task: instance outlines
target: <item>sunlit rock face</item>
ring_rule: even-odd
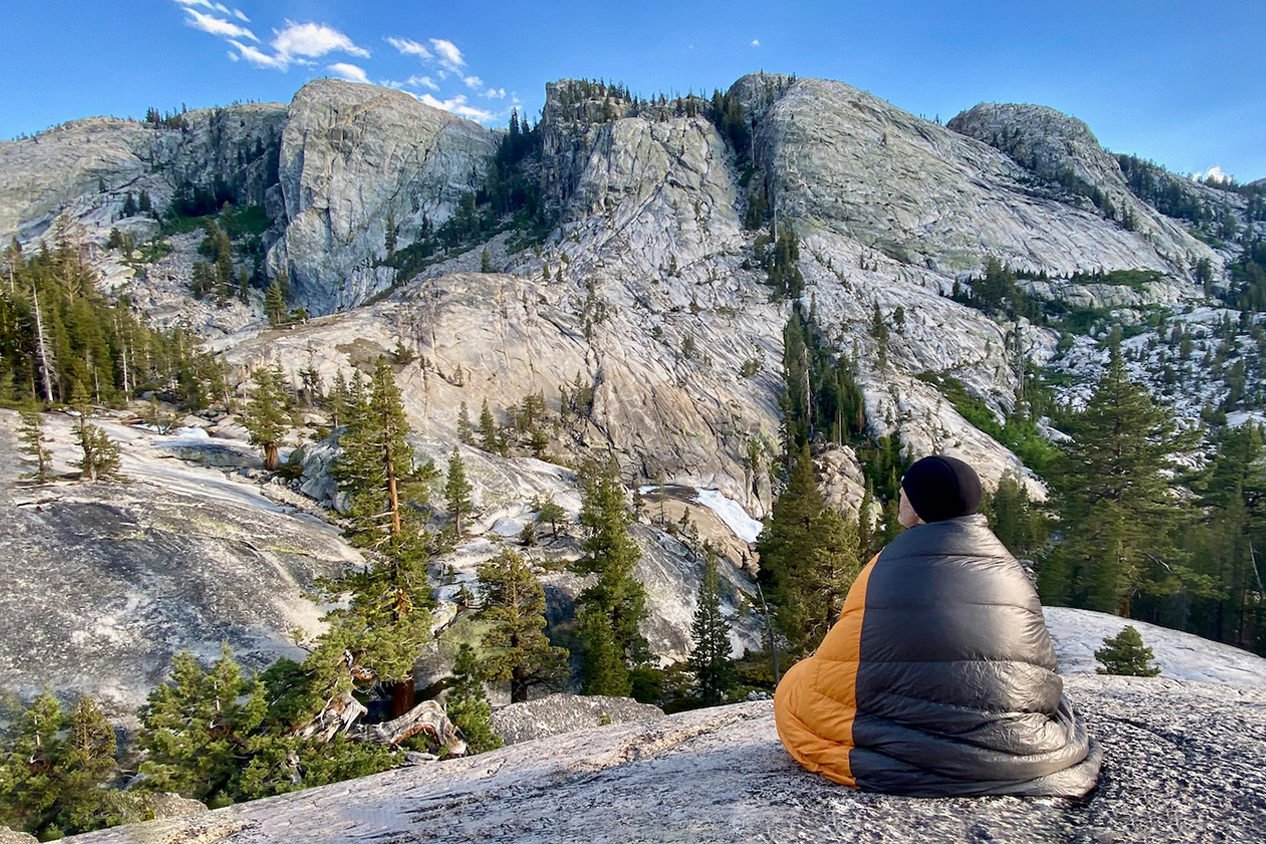
[[[222,642],[250,670],[262,669],[279,657],[304,658],[291,636],[297,628],[312,636],[321,630],[321,610],[307,595],[317,577],[332,577],[363,558],[341,540],[337,529],[262,495],[259,486],[216,469],[177,460],[197,448],[197,442],[149,435],[105,420],[96,420],[121,447],[123,481],[77,482],[71,419],[46,415],[44,427],[54,454],[53,471],[61,480],[34,487],[18,481],[26,463],[15,441],[16,413],[0,410],[0,508],[5,514],[6,528],[0,536],[0,612],[7,621],[0,642],[0,689],[29,699],[46,687],[64,696],[88,694],[103,702],[111,716],[126,721],[154,687],[166,679],[172,655],[187,647],[206,661],[219,657]],[[222,451],[209,441],[206,447],[218,458]]]
[[[0,238],[7,244],[14,236],[23,241],[50,232],[55,219],[61,217],[71,234],[87,242],[103,242],[114,225],[148,234],[157,229],[157,222],[147,217],[121,218],[121,213],[129,191],[136,202],[145,190],[156,212],[165,212],[178,187],[217,190],[237,204],[264,204],[270,187],[277,182],[277,157],[287,113],[284,104],[246,104],[222,108],[193,110],[181,115],[179,125],[158,125],[114,118],[91,118],[69,122],[34,137],[0,143]]]
[[[386,229],[394,221],[401,245],[414,241],[425,221],[434,229],[451,215],[464,196],[478,189],[497,142],[493,134],[479,125],[425,105],[405,93],[369,85],[321,79],[304,86],[291,102],[281,143],[279,171],[285,214],[285,235],[268,256],[272,270],[288,267],[296,301],[317,314],[354,306],[393,282],[394,271],[381,263],[387,256]]]

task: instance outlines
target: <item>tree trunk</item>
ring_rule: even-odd
[[[265,446],[264,469],[268,471],[274,471],[278,469],[280,465],[279,449],[276,443],[267,443]]]
[[[42,323],[42,317],[36,291],[33,283],[32,288],[32,297],[35,315],[37,334],[37,343],[44,386],[45,402],[51,404],[53,400],[51,388],[52,374],[47,347],[47,341]]]
[[[401,716],[379,724],[365,726],[359,725],[349,733],[350,737],[360,740],[395,747],[412,736],[425,732],[431,736],[452,755],[463,755],[466,749],[465,742],[460,738],[456,727],[448,718],[440,704],[429,700],[412,707]]]
[[[391,714],[393,718],[399,718],[414,708],[415,702],[415,692],[413,676],[411,671],[410,676],[405,680],[391,684]]]
[[[517,666],[512,670],[511,681],[511,703],[519,703],[526,702],[528,698],[529,679],[525,670],[522,666]]]

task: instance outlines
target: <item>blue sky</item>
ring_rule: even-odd
[[[623,83],[641,95],[724,89],[742,74],[760,69],[844,81],[925,117],[946,119],[980,101],[1046,104],[1085,120],[1106,148],[1148,157],[1178,172],[1203,172],[1216,167],[1244,182],[1266,177],[1266,2],[1143,2],[914,2],[674,2],[600,3],[473,0],[464,3],[223,0],[55,0],[48,3],[10,3],[0,58],[0,138],[30,134],[72,118],[102,114],[140,117],[151,104],[163,111],[247,101],[287,101],[306,80],[322,76],[340,76],[397,86],[434,105],[501,127],[516,104],[534,121],[543,103],[545,82],[564,77],[600,78]]]

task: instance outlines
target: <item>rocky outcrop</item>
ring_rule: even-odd
[[[593,727],[653,720],[664,717],[663,711],[654,706],[639,703],[630,698],[554,694],[538,699],[506,706],[494,711],[492,721],[494,731],[509,745],[555,736]]]
[[[836,840],[914,842],[956,842],[966,840],[1052,840],[1109,842],[1256,842],[1266,821],[1266,775],[1260,767],[1260,748],[1266,740],[1266,692],[1160,679],[1080,677],[1067,679],[1066,688],[1106,755],[1098,788],[1084,801],[1012,798],[915,799],[854,792],[798,768],[777,742],[770,702],[747,703],[591,730],[519,744],[484,755],[403,770],[211,812],[196,819],[103,831],[73,839],[88,844],[127,843],[142,835],[155,844],[188,840],[195,832],[229,844],[303,840],[315,844],[346,841],[369,835],[401,841],[431,836],[439,828],[448,842],[511,842],[687,840],[697,842]]]
[[[46,232],[58,216],[77,226],[88,241],[103,242],[114,224],[126,229],[129,223],[119,220],[127,193],[138,199],[141,191],[147,191],[157,212],[166,211],[177,188],[199,188],[222,194],[237,204],[264,204],[269,188],[277,182],[276,162],[286,110],[278,104],[248,104],[186,112],[172,125],[157,125],[113,118],[91,118],[67,123],[34,137],[0,143],[0,239],[6,242],[15,237],[24,241]],[[144,218],[133,218],[142,231],[150,231]]]
[[[987,145],[901,110],[884,101],[841,83],[821,80],[799,80],[788,86],[766,110],[755,135],[756,157],[764,169],[777,214],[843,235],[904,262],[948,272],[978,272],[988,255],[1018,267],[1065,276],[1080,269],[1145,268],[1177,273],[1176,259],[1213,254],[1207,248],[1169,223],[1162,225],[1148,209],[1139,207],[1149,238],[1100,217],[1096,211],[1065,202],[1032,188],[1033,174]],[[1063,134],[1050,140],[1042,154],[1063,146],[1067,136],[1083,145],[1068,152],[1091,177],[1105,179],[1112,163],[1094,141],[1073,130],[1073,120],[1055,124]]]
[[[291,102],[280,151],[280,179],[286,223],[285,236],[268,255],[271,269],[289,268],[294,302],[317,314],[357,305],[395,281],[394,271],[382,262],[387,257],[386,232],[389,220],[394,221],[400,247],[415,241],[424,224],[434,229],[447,220],[462,201],[479,187],[497,138],[481,126],[422,104],[406,93],[374,86],[324,79],[306,84]]]
[[[1103,213],[1117,220],[1129,219],[1134,232],[1153,241],[1159,253],[1172,264],[1177,257],[1193,264],[1199,258],[1213,256],[1211,250],[1180,227],[1137,198],[1130,190],[1115,158],[1103,149],[1084,122],[1044,106],[1021,104],[988,104],[978,105],[952,118],[946,128],[986,143],[1004,153],[1047,185],[1059,186],[1072,195],[1064,197],[1075,202],[1082,196],[1081,205],[1089,211],[1095,210],[1090,195],[1097,197]]]
[[[184,451],[193,445],[98,420],[122,449],[124,482],[83,483],[63,480],[39,486],[18,484],[17,475],[25,469],[13,436],[15,413],[0,410],[0,505],[7,525],[0,538],[4,588],[0,593],[0,614],[7,620],[0,638],[0,689],[29,698],[45,687],[64,695],[89,694],[103,701],[112,715],[125,719],[165,677],[172,655],[186,647],[207,660],[217,657],[224,641],[249,669],[262,669],[281,656],[300,659],[305,655],[289,638],[297,627],[315,635],[320,629],[321,609],[304,594],[317,576],[333,576],[362,558],[341,540],[336,529],[264,498],[254,484],[236,482],[217,470],[180,464],[161,445],[171,442]],[[71,419],[46,414],[45,433],[52,438],[56,474],[75,476]]]

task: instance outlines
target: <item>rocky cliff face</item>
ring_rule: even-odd
[[[1139,199],[1131,192],[1116,160],[1102,148],[1085,123],[1047,107],[1015,104],[980,104],[950,120],[946,128],[986,143],[1004,153],[1035,176],[1041,186],[1048,190],[1060,185],[1064,191],[1062,198],[1094,213],[1095,205],[1084,196],[1088,191],[1101,198],[1102,212],[1117,220],[1130,216],[1132,232],[1143,236],[1165,262],[1179,269],[1211,254],[1207,246]]]
[[[913,799],[855,792],[803,771],[787,755],[776,738],[770,702],[749,703],[590,730],[514,745],[489,754],[409,769],[227,808],[193,818],[104,831],[74,838],[87,844],[204,840],[238,844],[305,840],[317,844],[369,837],[403,841],[424,840],[442,828],[445,840],[489,842],[797,841],[952,842],[967,840],[1064,840],[1106,842],[1256,842],[1266,818],[1266,778],[1259,765],[1260,746],[1266,739],[1266,692],[1158,679],[1080,677],[1067,680],[1066,689],[1107,754],[1099,786],[1085,801],[1011,798]]]
[[[1175,259],[1210,255],[1208,248],[1135,201],[1131,205],[1148,225],[1136,233],[1100,216],[1089,203],[1054,193],[1040,181],[1066,169],[1118,196],[1128,196],[1119,170],[1081,123],[1048,110],[1013,107],[974,110],[945,127],[914,116],[868,94],[838,82],[803,80],[780,83],[784,91],[766,108],[755,137],[756,157],[764,168],[777,213],[838,234],[907,263],[950,273],[979,270],[988,255],[1017,267],[1059,275],[1095,268],[1145,268],[1176,272]],[[1015,140],[1008,150],[1033,159],[1032,171],[973,139],[1006,131]]]
[[[425,223],[438,228],[454,211],[464,196],[474,193],[481,184],[489,156],[495,151],[495,135],[477,125],[424,105],[408,94],[368,85],[320,79],[301,88],[290,105],[280,148],[280,179],[286,221],[285,236],[268,255],[272,271],[288,266],[295,301],[317,314],[352,307],[393,283],[394,271],[381,263],[387,257],[386,228],[394,220],[400,244],[412,243]]]
[[[180,116],[178,125],[159,125],[109,118],[93,118],[67,123],[35,137],[0,143],[0,237],[6,242],[15,237],[23,241],[44,234],[59,216],[89,241],[103,242],[122,210],[128,191],[137,198],[143,189],[149,193],[155,209],[165,211],[178,187],[213,189],[218,185],[237,204],[264,204],[269,188],[277,182],[276,163],[286,111],[277,104],[249,104],[224,108],[196,110]],[[138,231],[147,232],[153,229],[138,218]]]

